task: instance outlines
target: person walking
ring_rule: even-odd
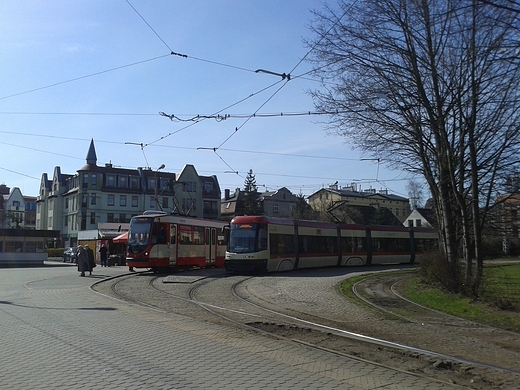
[[[84,246],[86,247],[84,247],[87,253],[88,259],[88,270],[90,275],[92,275],[92,271],[95,266],[96,266],[94,253],[92,249],[87,245]]]
[[[100,261],[101,267],[106,267],[107,265],[108,254],[108,250],[104,243],[103,245],[102,243],[100,250],[99,248],[100,257]]]
[[[79,245],[78,248],[77,257],[78,271],[80,272],[80,276],[83,277],[85,276],[85,272],[90,270],[89,269],[88,254],[85,248],[81,245]]]

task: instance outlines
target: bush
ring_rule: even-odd
[[[450,264],[440,252],[435,252],[422,257],[420,264],[420,269],[419,273],[422,279],[425,283],[441,287],[451,293],[460,293],[464,285],[462,282],[463,280],[463,276],[459,264]]]

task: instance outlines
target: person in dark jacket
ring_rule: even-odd
[[[108,250],[105,244],[102,244],[101,248],[99,249],[100,255],[100,261],[101,267],[106,267],[107,265],[108,254]]]
[[[85,276],[85,272],[90,270],[89,265],[88,258],[88,254],[85,248],[81,245],[78,246],[77,259],[78,271],[80,272],[80,276],[84,277]]]
[[[95,266],[95,256],[93,251],[88,245],[84,245],[86,246],[84,247],[87,253],[88,259],[88,270],[90,275],[92,275],[92,271]]]

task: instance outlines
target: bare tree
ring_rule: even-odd
[[[520,142],[520,105],[517,81],[520,74],[516,52],[520,36],[518,13],[495,5],[508,4],[506,0],[493,1],[494,7],[475,0],[444,1],[440,0],[376,0],[354,1],[339,0],[340,14],[329,7],[321,13],[316,12],[313,28],[317,38],[310,44],[316,71],[324,82],[322,89],[311,92],[319,111],[331,113],[328,130],[345,137],[356,147],[386,162],[391,166],[423,176],[432,195],[447,264],[453,273],[449,288],[456,289],[471,285],[471,293],[477,294],[481,284],[483,262],[481,232],[486,220],[486,213],[496,194],[496,184],[518,161]],[[467,266],[464,277],[458,276],[461,258]]]
[[[296,197],[296,205],[292,208],[291,213],[289,217],[294,219],[305,220],[311,220],[316,218],[316,213],[313,209],[307,202],[303,193],[300,192]]]
[[[406,188],[408,192],[409,199],[411,199],[412,203],[412,209],[415,209],[419,207],[423,204],[424,200],[423,192],[421,186],[419,182],[415,180],[410,180],[407,184]]]

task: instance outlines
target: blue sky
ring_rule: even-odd
[[[37,195],[42,173],[52,174],[55,166],[60,166],[63,173],[72,174],[84,165],[90,141],[94,138],[99,166],[107,163],[126,168],[166,166],[165,171],[178,173],[185,164],[193,164],[200,175],[217,175],[222,190],[242,188],[248,170],[252,168],[260,191],[287,187],[294,193],[310,194],[337,181],[343,187],[355,181],[362,188],[388,188],[390,192],[406,197],[407,176],[404,172],[390,171],[370,160],[365,160],[341,138],[327,134],[321,123],[326,117],[288,115],[313,111],[313,103],[306,91],[321,86],[308,76],[300,77],[310,70],[309,64],[301,61],[309,50],[302,41],[310,36],[311,9],[321,9],[321,3],[315,0],[218,0],[213,1],[117,0],[33,1],[1,0],[0,8],[0,182],[21,189],[24,195]],[[161,116],[159,111],[186,120],[195,116],[232,115],[226,120],[200,119],[196,122],[180,122]],[[258,68],[281,74],[291,72],[291,80],[286,82],[279,76],[255,72]],[[247,118],[254,113],[283,115]]]

